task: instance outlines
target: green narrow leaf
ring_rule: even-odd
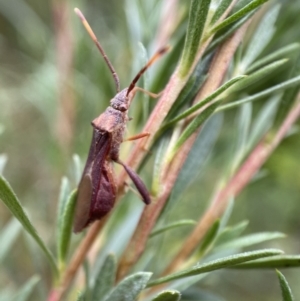
[[[223,111],[239,106],[244,103],[256,101],[269,95],[273,93],[277,93],[284,90],[292,87],[299,86],[300,82],[300,75],[286,81],[272,87],[268,89],[266,89],[260,92],[244,98],[240,100],[223,105],[221,105],[217,110],[216,108],[216,112]]]
[[[281,98],[281,100],[278,107],[277,112],[274,123],[274,128],[279,127],[284,120],[287,115],[292,108],[294,104],[297,99],[297,95],[299,91],[299,87],[294,87],[296,88],[289,89],[285,91]]]
[[[267,64],[280,58],[285,57],[291,53],[297,51],[299,51],[300,45],[299,43],[293,43],[279,49],[268,55],[258,60],[251,65],[246,71],[247,75],[248,74],[261,67]]]
[[[113,287],[115,281],[116,273],[116,259],[114,255],[113,254],[109,254],[105,260],[100,270],[99,271],[94,284],[92,288],[92,293],[91,291],[92,296],[91,301],[100,301],[104,300],[104,298],[109,292]]]
[[[275,70],[282,66],[284,64],[289,60],[287,59],[282,59],[277,61],[276,61],[266,66],[261,68],[255,72],[251,74],[235,85],[230,89],[230,92],[233,92],[240,91],[253,84],[263,79],[266,79],[270,74],[274,74]]]
[[[259,114],[258,115],[255,119],[253,123],[253,126],[249,135],[246,148],[247,148],[246,151],[250,150],[265,134],[272,127],[275,116],[281,96],[280,94],[276,95],[267,101],[260,110]]]
[[[58,201],[57,221],[57,236],[59,232],[59,230],[62,226],[63,218],[64,213],[67,200],[70,193],[70,185],[69,181],[67,177],[63,177],[61,181],[60,191]]]
[[[161,141],[159,143],[158,150],[157,148],[154,164],[153,173],[153,177],[151,189],[151,193],[154,197],[155,196],[159,193],[161,185],[161,169],[163,168],[163,164],[165,153],[168,147],[168,145],[170,141],[169,137],[162,137]]]
[[[277,255],[284,253],[280,250],[276,249],[264,249],[256,251],[246,252],[234,255],[211,261],[203,264],[198,264],[191,268],[186,270],[169,275],[150,282],[148,283],[147,287],[150,287],[177,279],[193,276],[224,268],[226,268],[248,261],[254,260],[260,258]]]
[[[83,295],[84,299],[89,300],[90,300],[91,293],[90,288],[90,284],[89,286],[90,280],[90,266],[88,261],[86,260],[85,259],[83,263],[83,267],[85,278],[85,290]]]
[[[162,233],[171,229],[173,229],[179,227],[190,225],[195,225],[197,222],[193,220],[188,220],[189,219],[185,220],[180,220],[176,222],[172,223],[169,224],[165,226],[153,231],[150,235],[150,238]]]
[[[149,56],[147,50],[145,46],[142,42],[138,42],[139,52],[138,50],[140,59],[138,61],[137,59],[139,66],[138,64],[138,69],[142,66],[146,65],[149,60]],[[141,79],[141,83],[140,87],[148,91],[150,91],[149,88],[149,73],[146,72]],[[149,97],[147,94],[143,93],[142,93],[143,101],[142,101],[145,105],[147,102],[145,101],[149,99]],[[138,71],[137,69],[133,75],[132,73],[132,76],[133,78]],[[145,116],[149,116],[149,112],[144,112],[147,113]],[[143,119],[144,123],[145,122],[147,121]]]
[[[292,107],[296,99],[299,90],[299,86],[297,86],[292,88],[285,91],[284,93],[278,109],[277,114],[275,121],[276,128],[277,127],[279,127]],[[300,56],[298,53],[298,55],[290,73],[290,77],[299,75],[300,73]]]
[[[80,158],[78,154],[74,154],[72,158],[73,158],[74,174],[75,183],[79,183],[80,180],[82,175],[82,166]]]
[[[76,300],[77,301],[86,301],[85,296],[86,295],[82,292],[81,291],[78,295],[78,296]]]
[[[198,251],[196,252],[197,254],[196,256],[202,257],[211,247],[215,241],[220,229],[220,219],[216,220],[207,232]]]
[[[3,174],[3,171],[7,162],[7,155],[5,154],[0,154],[0,175]]]
[[[235,84],[241,80],[246,78],[246,76],[241,75],[243,76],[238,76],[230,80],[217,89],[217,90],[202,100],[198,103],[194,105],[176,117],[167,123],[163,128],[167,128],[175,124],[179,121],[189,116],[193,113],[194,113],[201,108],[213,100],[218,96],[219,96],[228,89]]]
[[[30,300],[29,297],[37,283],[38,283],[40,279],[39,276],[33,276],[21,287],[17,293],[17,294],[13,299],[13,301],[23,301]]]
[[[238,0],[232,10],[232,13],[235,13],[246,6],[247,5],[252,1],[254,0],[239,0],[239,2]]]
[[[234,199],[232,196],[229,200],[228,205],[227,203],[226,209],[221,218],[220,223],[220,230],[223,230],[226,226],[227,225],[232,213],[234,205]]]
[[[40,237],[28,218],[20,203],[8,182],[0,175],[0,198],[8,208],[15,217],[17,218],[24,228],[31,236],[36,242],[44,253],[48,259],[54,271],[57,272],[57,267],[53,256]]]
[[[168,114],[168,116],[172,116],[185,104],[190,100],[192,99],[192,96],[190,96],[197,80],[197,77],[192,75],[180,93],[171,109],[170,110]],[[201,85],[205,81],[207,77],[203,75],[198,77],[199,81],[200,81],[201,78]]]
[[[215,243],[215,246],[218,246],[226,243],[240,236],[241,233],[245,230],[249,223],[248,221],[243,221],[234,226],[225,228],[223,232],[221,232],[217,239]]]
[[[277,275],[279,280],[280,285],[282,294],[282,300],[285,301],[293,301],[294,299],[294,298],[292,294],[291,288],[290,288],[288,283],[284,275],[278,270],[276,270]]]
[[[202,274],[192,277],[188,277],[177,280],[170,284],[170,287],[179,291],[184,291],[191,287],[195,284],[198,283],[204,279],[207,275],[208,274]],[[211,301],[214,301],[212,300],[208,299]],[[201,299],[200,299],[201,301],[203,300]],[[204,300],[206,300],[205,298]],[[223,299],[222,301],[224,301]]]
[[[200,43],[204,28],[211,0],[203,0],[201,1],[197,0],[193,0],[190,6],[189,21],[187,30],[185,43],[181,60],[179,66],[179,73],[181,77],[185,77],[188,73],[193,63],[197,53]]]
[[[0,247],[1,245],[0,252],[0,263],[2,262],[8,253],[11,249],[14,243],[20,232],[21,228],[20,223],[14,219],[10,219],[12,220],[6,224],[8,225],[5,225],[5,228],[3,228],[0,234]]]
[[[181,293],[175,290],[167,290],[158,294],[152,301],[179,301],[181,298]]]
[[[260,22],[247,46],[245,54],[241,64],[243,66],[243,70],[247,69],[251,64],[260,54],[270,41],[274,34],[276,29],[275,27],[275,23],[277,19],[281,5],[277,4],[270,7],[265,14]]]
[[[207,79],[209,67],[213,58],[213,54],[208,54],[204,56],[196,66],[192,74],[189,78],[188,81],[180,93],[167,116],[167,120],[177,115],[179,111],[185,104],[190,103],[194,99],[202,85],[205,81]]]
[[[214,116],[205,123],[192,148],[187,159],[184,164],[181,170],[174,186],[169,200],[165,208],[164,212],[170,212],[172,208],[180,199],[184,193],[187,188],[193,183],[198,180],[201,174],[203,174],[206,164],[211,154],[217,138],[220,132],[223,120],[223,114],[219,114]]]
[[[148,282],[152,275],[152,273],[146,272],[139,272],[127,277],[123,280],[115,287],[111,293],[106,296],[105,301],[135,301],[141,291],[145,288]]]
[[[210,23],[211,25],[215,23],[215,22],[219,20],[219,19],[230,5],[232,2],[232,0],[222,0],[220,4],[218,6],[212,18]]]
[[[240,165],[243,159],[246,154],[247,143],[249,139],[249,135],[252,116],[252,105],[251,103],[247,103],[243,105],[239,108],[239,110],[237,120],[237,136],[235,150],[233,153],[233,160],[231,164],[232,175],[235,172]]]
[[[221,103],[221,101],[220,100],[215,102],[205,109],[197,116],[194,118],[186,128],[178,139],[171,152],[168,159],[170,161],[180,148],[193,133],[209,118]]]
[[[224,28],[219,32],[217,34],[214,38],[212,42],[209,44],[204,53],[205,54],[209,53],[223,42],[230,36],[239,28],[249,19],[251,18],[254,13],[255,12],[252,12],[247,15],[239,20],[231,24]]]
[[[247,14],[254,10],[260,6],[264,3],[268,1],[269,0],[254,0],[249,3],[249,4],[245,6],[235,13],[230,16],[220,23],[211,29],[211,33],[215,33],[221,29],[238,20],[242,18]]]
[[[77,189],[76,189],[71,192],[71,193],[65,205],[65,207],[62,218],[61,226],[59,230],[58,252],[58,256],[60,264],[64,265],[64,263],[66,259],[69,247],[72,232],[73,218],[74,216],[77,197]]]
[[[231,268],[238,269],[251,269],[264,268],[268,269],[273,268],[280,268],[299,267],[300,265],[300,255],[278,255],[280,256],[275,256],[268,258],[260,259],[240,264],[233,267]]]
[[[263,242],[270,240],[281,238],[284,238],[286,235],[282,233],[278,232],[262,232],[264,233],[260,233],[248,235],[242,237],[228,242],[218,246],[218,250],[221,249],[227,249],[241,248],[249,246]]]

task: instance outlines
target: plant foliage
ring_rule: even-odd
[[[274,279],[264,276],[264,270],[276,271],[283,300],[294,300],[300,293],[298,287],[291,289],[285,277],[278,269],[300,267],[300,258],[295,247],[293,232],[287,237],[282,231],[294,228],[282,226],[281,221],[290,220],[297,224],[299,189],[298,177],[286,173],[287,166],[299,172],[299,133],[296,125],[300,115],[300,36],[296,20],[300,12],[300,3],[260,0],[123,1],[91,1],[80,6],[120,77],[123,90],[158,48],[170,44],[172,49],[146,72],[136,85],[161,96],[154,102],[148,96],[138,92],[130,108],[125,139],[140,132],[149,132],[149,136],[132,143],[123,141],[119,157],[140,175],[151,193],[151,204],[145,208],[130,190],[131,182],[116,168],[116,186],[119,192],[113,210],[99,222],[94,223],[79,235],[72,234],[77,195],[77,187],[88,151],[92,130],[88,123],[106,109],[115,93],[112,75],[72,10],[72,1],[53,1],[47,6],[39,6],[33,1],[0,2],[1,37],[0,42],[1,59],[0,123],[0,201],[5,205],[1,211],[0,248],[1,278],[0,300],[47,300],[122,301],[147,300],[158,301],[242,299],[251,300],[259,298],[251,280],[242,283],[249,269],[254,270],[256,276],[275,288]],[[232,286],[226,296],[221,296],[224,286],[230,286],[236,281],[243,289],[243,296]],[[213,279],[205,284],[214,294],[203,290],[205,278]],[[272,299],[280,291],[266,292]],[[278,183],[266,185],[275,177]],[[281,190],[281,186],[287,187],[288,194]],[[283,253],[295,249],[295,254]],[[283,141],[283,147],[274,152]]]

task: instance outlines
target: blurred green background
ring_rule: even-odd
[[[79,154],[84,162],[88,151],[91,135],[90,121],[105,109],[115,92],[114,83],[102,59],[73,11],[74,7],[79,7],[84,13],[102,44],[119,75],[123,89],[157,47],[163,1],[112,0],[84,1],[1,0],[0,5],[0,147],[1,159],[7,158],[4,174],[15,190],[44,239],[51,246],[54,242],[56,206],[62,175],[70,175],[75,186],[76,179],[73,174],[73,153]],[[299,131],[284,140],[263,168],[263,177],[255,181],[238,197],[230,224],[246,219],[250,221],[247,233],[263,231],[280,231],[288,234],[287,238],[263,246],[282,248],[287,253],[300,253],[300,223],[299,214],[300,192],[300,135]],[[228,300],[280,300],[279,287],[274,271],[226,271],[232,277],[226,277],[224,272],[217,272],[198,285]],[[198,218],[200,211],[195,217],[195,208],[199,203],[199,196],[203,201],[203,211],[210,195],[213,180],[218,174],[220,166],[224,166],[231,152],[235,112],[230,111],[224,115],[224,123],[219,138],[205,170],[190,188],[186,196],[189,200],[189,207],[184,202],[177,208],[183,218]],[[28,251],[30,245],[23,236],[15,245],[13,250],[1,265],[0,287],[13,290],[22,284],[37,270],[42,274],[43,280],[40,289],[49,284],[48,269],[38,251]],[[277,32],[265,52],[279,48],[289,43],[300,41],[300,1],[282,1],[281,13],[277,23]],[[189,1],[178,1],[177,13],[182,19],[170,41],[172,47],[183,35]],[[299,269],[283,271],[293,290],[296,299],[300,299]],[[0,207],[0,227],[4,226],[12,217],[9,212],[1,202]],[[154,66],[143,79],[143,85],[148,88],[160,66]],[[129,132],[138,133],[144,121],[142,116],[130,123]],[[143,111],[143,104],[137,100],[131,109],[134,116]],[[167,68],[168,75],[174,69],[179,52]],[[167,75],[156,87],[157,92],[161,90],[168,79]],[[274,74],[271,81],[277,82],[281,74]],[[34,267],[30,254],[37,254]],[[281,72],[287,72],[290,64]]]

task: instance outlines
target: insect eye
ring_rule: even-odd
[[[118,109],[119,110],[123,112],[127,110],[127,106],[123,104],[119,106]]]
[[[126,102],[124,103],[125,102],[119,99],[115,98],[111,100],[111,106],[117,110],[121,111],[122,112],[127,111],[128,109],[128,104]]]

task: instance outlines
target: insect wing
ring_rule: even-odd
[[[100,183],[99,181],[99,186],[96,192],[95,199],[93,199],[90,210],[90,214],[88,223],[94,222],[92,221],[100,219],[104,216],[113,208],[116,197],[116,192],[117,190],[115,182],[113,170],[111,165],[111,161],[105,161],[102,167],[101,174]]]
[[[81,231],[90,223],[91,209],[96,201],[97,199],[97,193],[99,190],[102,175],[102,171],[106,156],[109,150],[110,146],[110,138],[109,133],[100,131],[94,128],[93,136],[89,153],[85,168],[80,182],[78,188],[78,194],[75,212],[74,225],[73,229],[75,233]]]
[[[82,178],[79,185],[78,189],[78,193],[76,205],[74,222],[73,231],[76,233],[82,231],[83,229],[86,225],[89,218],[90,207],[92,194],[92,184],[91,177],[89,174],[85,174]]]

